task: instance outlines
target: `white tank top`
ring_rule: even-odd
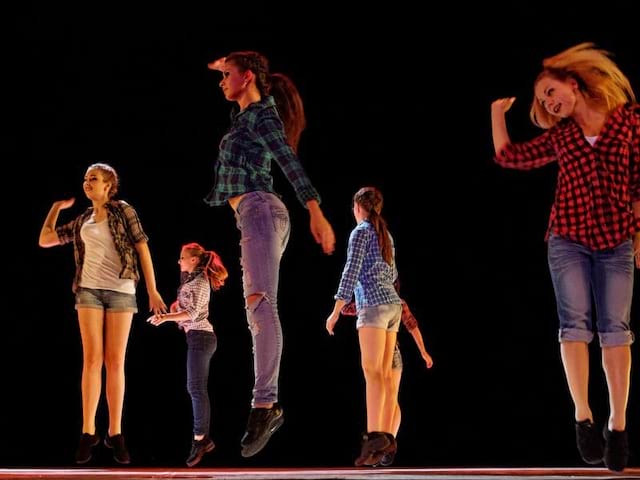
[[[111,290],[129,294],[135,294],[135,284],[133,279],[120,279],[119,275],[122,269],[122,265],[106,219],[98,223],[94,223],[93,216],[81,226],[81,237],[85,245],[84,261],[79,286],[86,288]]]

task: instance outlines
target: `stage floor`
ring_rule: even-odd
[[[508,479],[527,480],[600,479],[640,479],[640,468],[629,468],[620,474],[601,468],[520,468],[516,469],[492,468],[429,469],[415,468],[311,468],[299,469],[275,468],[253,469],[232,468],[210,469],[164,469],[156,468],[150,469],[140,468],[86,469],[78,468],[58,469],[0,469],[0,479],[92,480],[107,479],[115,480],[124,479],[130,480],[157,479],[188,480],[192,479],[223,480],[392,480],[504,480]]]

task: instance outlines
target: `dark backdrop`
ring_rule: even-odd
[[[60,216],[67,221],[89,204],[80,189],[86,166],[99,160],[113,164],[121,175],[121,197],[136,207],[148,234],[160,291],[167,302],[173,301],[179,278],[177,260],[181,244],[194,240],[219,252],[231,271],[227,287],[212,296],[212,319],[220,341],[211,368],[212,434],[218,448],[202,464],[226,466],[351,466],[365,422],[363,381],[353,320],[341,319],[334,338],[326,334],[323,321],[331,310],[352,224],[350,197],[361,185],[377,185],[385,195],[385,214],[397,243],[397,260],[405,297],[418,319],[436,366],[427,372],[407,331],[400,332],[405,364],[400,400],[403,410],[397,466],[582,466],[574,445],[573,412],[558,353],[556,316],[543,239],[554,189],[555,166],[527,173],[502,170],[492,162],[489,102],[500,96],[519,96],[508,121],[515,141],[540,133],[527,120],[533,82],[543,58],[585,40],[612,51],[636,89],[640,91],[640,44],[632,25],[634,1],[614,1],[588,12],[578,5],[520,2],[514,7],[445,5],[432,12],[398,3],[379,9],[316,2],[289,9],[275,5],[242,3],[210,7],[106,4],[79,7],[27,4],[12,12],[3,47],[4,252],[9,257],[4,291],[1,359],[0,466],[69,466],[81,428],[80,405],[81,347],[70,288],[73,272],[72,247],[38,249],[37,236],[52,201],[74,195],[78,203]],[[260,50],[270,58],[273,70],[287,73],[300,86],[309,120],[300,149],[301,160],[323,198],[323,210],[337,232],[336,254],[326,258],[308,232],[308,216],[278,170],[275,182],[292,212],[293,234],[282,264],[280,308],[285,336],[280,393],[287,421],[261,454],[246,460],[238,454],[248,410],[252,383],[251,344],[243,310],[237,233],[230,208],[210,208],[201,201],[212,185],[212,167],[230,108],[218,89],[219,74],[206,70],[206,62],[240,48]],[[147,297],[142,283],[128,350],[124,429],[136,466],[182,466],[190,444],[191,410],[185,384],[184,334],[168,324],[158,329],[145,324]],[[632,465],[640,462],[639,378],[634,367],[628,426],[632,441]],[[608,414],[598,347],[594,346],[591,395],[596,418],[602,423]],[[107,404],[102,402],[97,431],[105,433]],[[112,465],[109,455],[101,450],[93,465]],[[634,306],[633,330],[638,333],[638,313]]]

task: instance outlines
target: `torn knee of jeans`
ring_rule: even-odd
[[[251,313],[255,312],[258,307],[261,303],[263,299],[267,299],[265,293],[261,292],[257,293],[254,293],[247,296],[245,300],[245,308]]]
[[[260,326],[256,318],[253,314],[257,309],[266,297],[265,293],[254,293],[246,297],[245,307],[248,313],[247,317],[250,330],[253,336],[259,335],[260,330]]]

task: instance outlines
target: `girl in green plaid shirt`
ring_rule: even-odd
[[[222,79],[219,84],[226,99],[237,104],[232,114],[231,126],[222,139],[215,168],[215,182],[210,194],[205,200],[210,206],[231,205],[240,234],[241,260],[243,271],[243,286],[248,324],[252,335],[254,359],[254,383],[252,405],[245,433],[241,441],[242,456],[249,457],[259,452],[284,421],[283,410],[278,401],[278,383],[283,341],[277,303],[280,262],[288,242],[290,231],[289,211],[274,190],[271,169],[272,161],[276,162],[294,189],[301,204],[309,211],[311,232],[326,254],[333,253],[335,242],[333,230],[320,208],[320,196],[311,183],[296,154],[298,142],[305,124],[302,101],[293,82],[284,75],[270,73],[267,58],[256,52],[246,51],[233,53],[210,64],[210,69],[222,71]]]

